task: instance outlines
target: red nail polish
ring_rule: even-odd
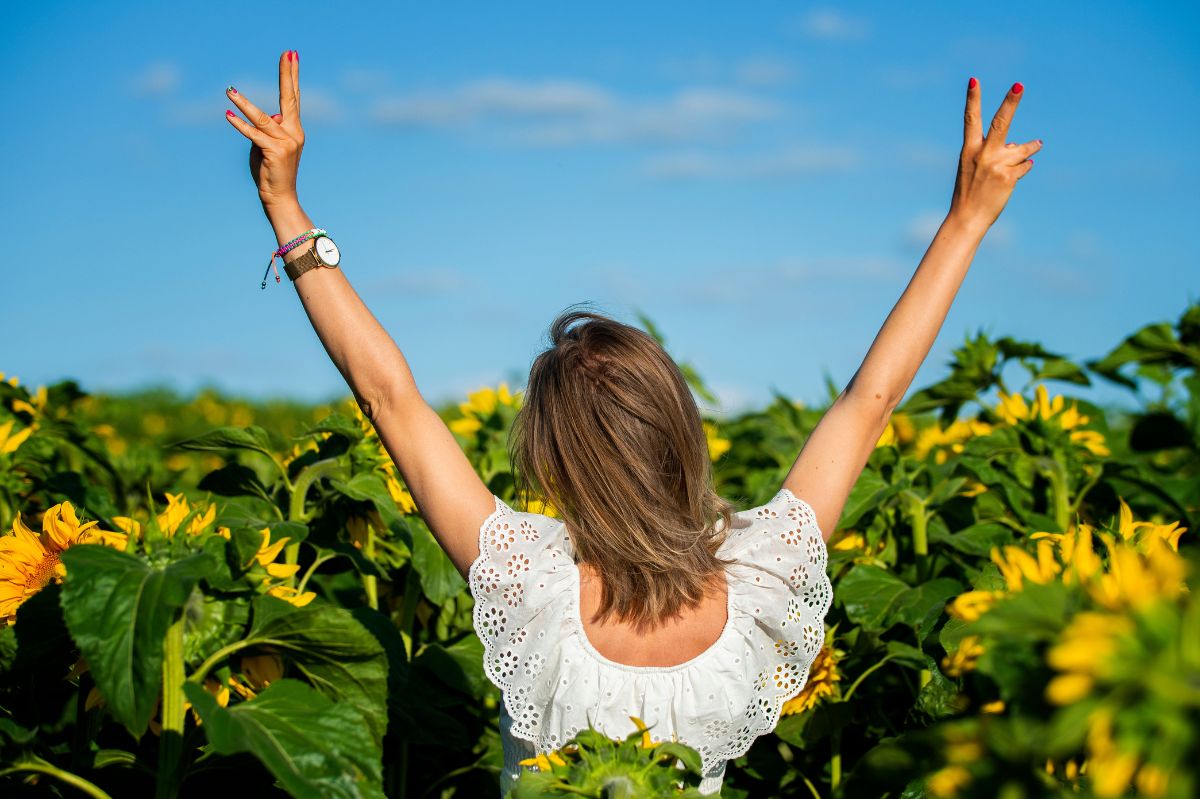
[[[1013,86],[1011,90],[1013,94],[1020,94],[1023,90],[1023,85],[1019,82],[1013,84]]]
[[[234,112],[232,110],[228,110],[227,109],[226,114],[229,118],[235,116]]]
[[[1033,158],[1028,158],[1029,163],[1032,165],[1034,161],[1033,162]]]
[[[237,90],[231,85],[227,87],[227,92],[230,94],[237,94]]]
[[[971,77],[969,81],[969,88],[974,88],[978,85],[978,81],[975,77]]]
[[[298,62],[299,58],[299,56],[298,51],[293,51],[295,61]]]
[[[293,56],[292,51],[288,50],[286,54],[287,59],[290,63],[293,59]]]

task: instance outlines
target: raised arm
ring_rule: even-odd
[[[1005,142],[1011,120],[1023,94],[1022,84],[1013,84],[995,115],[985,138],[981,123],[979,82],[972,77],[968,86],[964,124],[964,141],[949,212],[897,303],[884,322],[857,372],[814,429],[785,479],[784,486],[811,505],[826,540],[833,533],[846,500],[891,415],[904,396],[943,323],[982,238],[1004,208],[1018,180],[1032,168],[1031,155],[1041,148],[1041,139],[1017,145]]]
[[[341,268],[318,268],[303,273],[293,285],[322,344],[349,386],[366,417],[371,421],[412,494],[415,504],[443,548],[464,576],[478,553],[478,533],[482,520],[495,509],[491,493],[479,478],[446,425],[422,397],[403,353],[358,296]],[[251,142],[250,166],[263,208],[280,245],[315,227],[299,203],[295,181],[304,140],[300,117],[299,58],[295,50],[282,53],[279,64],[280,114],[268,115],[231,87],[226,95],[246,116],[248,122],[229,111],[226,119]],[[289,263],[313,247],[311,239],[283,256]]]

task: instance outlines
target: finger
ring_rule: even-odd
[[[230,110],[226,110],[226,116],[227,120],[248,139],[261,148],[265,145],[269,145],[272,138],[260,130],[246,122]]]
[[[279,65],[279,107],[284,120],[290,119],[296,110],[295,83],[295,76],[293,68],[294,51],[288,50],[281,55]]]
[[[982,129],[980,107],[980,98],[981,90],[977,78],[971,77],[969,81],[964,118],[964,148],[976,146],[982,143]]]
[[[1019,180],[1031,171],[1034,162],[1032,158],[1030,158],[1015,166],[1017,180]]]
[[[1034,153],[1041,149],[1042,145],[1042,141],[1038,139],[1023,144],[1011,143],[1006,144],[1005,151],[1005,163],[1012,164],[1019,164],[1025,160]]]
[[[1017,106],[1023,96],[1023,85],[1017,81],[1010,89],[992,120],[985,142],[992,150],[1001,146],[1005,143],[1011,121]]]
[[[299,81],[299,51],[293,50],[293,58],[291,63],[291,67],[293,78],[293,89],[295,106],[294,109],[294,116],[296,124],[300,125],[300,94],[301,96]]]
[[[242,112],[252,125],[272,138],[286,137],[286,134],[272,118],[235,90],[231,85],[227,90],[227,96]]]

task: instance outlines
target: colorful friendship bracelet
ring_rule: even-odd
[[[276,257],[281,258],[288,252],[308,240],[327,235],[326,229],[313,228],[283,245],[273,252],[260,287],[265,290],[267,283],[267,277],[272,269],[275,269],[276,282],[280,284],[281,280],[277,267],[273,264]]]

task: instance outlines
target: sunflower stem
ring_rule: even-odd
[[[1071,505],[1065,469],[1059,457],[1055,455],[1052,459],[1042,459],[1040,471],[1048,480],[1051,490],[1055,521],[1061,531],[1068,530],[1071,512]]]
[[[832,736],[832,753],[830,763],[831,792],[836,792],[841,782],[842,762],[840,747],[841,739],[841,733],[838,729]]]
[[[363,574],[362,579],[364,590],[366,594],[368,606],[373,609],[378,610],[378,601],[377,578],[374,574]],[[375,532],[373,524],[367,524],[367,533],[363,551],[366,558],[373,563],[376,555],[375,546]]]
[[[337,459],[327,459],[308,465],[298,476],[293,486],[289,487],[290,494],[289,498],[288,521],[302,522],[306,521],[305,512],[305,501],[308,490],[315,481],[332,472],[338,465]],[[285,549],[285,564],[290,565],[298,564],[300,542],[294,542],[287,545]],[[294,573],[288,580],[288,586],[295,588],[296,580]]]
[[[0,777],[23,771],[35,772],[49,775],[77,789],[93,799],[113,799],[110,795],[97,786],[85,779],[75,774],[58,768],[40,758],[32,757],[30,759],[16,762],[12,767],[0,770]]]
[[[161,711],[162,727],[160,738],[156,799],[173,799],[178,795],[179,783],[179,772],[184,724],[184,698],[182,687],[184,679],[183,640],[185,614],[181,612],[168,628],[164,640],[164,649]]]

